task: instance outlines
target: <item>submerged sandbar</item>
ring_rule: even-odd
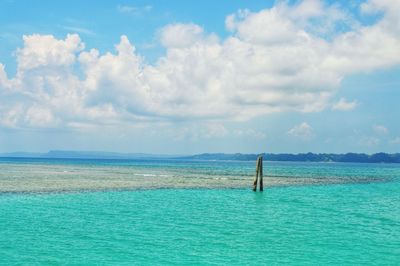
[[[221,188],[251,188],[253,178],[252,171],[237,172],[229,173],[229,169],[222,172],[214,172],[208,168],[194,169],[166,167],[133,167],[108,165],[54,164],[37,164],[4,163],[0,164],[0,193],[33,193],[79,191],[122,190],[171,188],[208,188],[212,189]],[[369,177],[345,178],[341,177],[303,176],[288,176],[264,175],[264,187],[310,185],[379,182],[385,181],[384,178]]]

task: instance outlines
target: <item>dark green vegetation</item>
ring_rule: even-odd
[[[311,162],[346,162],[369,163],[400,163],[400,153],[392,154],[382,153],[378,153],[370,155],[361,153],[332,154],[321,153],[321,154],[310,153],[290,154],[282,154],[262,153],[264,160],[270,161],[274,161]],[[202,154],[185,157],[185,159],[208,160],[241,160],[245,161],[250,160],[256,160],[259,154],[240,154],[242,153],[231,154],[217,153],[213,154],[209,153],[204,153],[206,154]]]

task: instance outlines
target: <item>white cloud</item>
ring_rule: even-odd
[[[6,109],[2,111],[0,118],[0,125],[1,125],[8,128],[17,128],[19,123],[19,121],[21,118],[22,106],[17,104],[17,105],[14,106]]]
[[[295,126],[287,132],[289,135],[300,138],[304,140],[308,140],[314,137],[313,129],[308,123],[304,122],[300,124]]]
[[[197,43],[203,41],[204,37],[204,30],[199,26],[195,24],[170,24],[163,28],[160,35],[161,42],[165,47],[170,48],[183,48],[192,46]]]
[[[381,125],[374,125],[373,128],[374,132],[381,135],[385,135],[388,134],[389,131],[385,126]]]
[[[344,98],[341,98],[338,102],[334,103],[332,107],[333,110],[345,111],[349,111],[355,109],[358,104],[357,101],[348,101]]]
[[[51,35],[41,35],[35,34],[23,37],[25,45],[17,50],[17,73],[13,78],[8,78],[0,63],[0,123],[4,126],[34,127],[94,124],[110,125],[124,123],[185,120],[221,121],[226,120],[247,120],[253,117],[281,111],[316,112],[331,107],[338,110],[350,110],[356,106],[356,102],[349,102],[344,99],[333,105],[331,101],[344,77],[350,74],[400,65],[400,18],[398,14],[400,7],[392,1],[367,1],[362,10],[380,9],[384,16],[374,24],[364,26],[335,5],[328,6],[317,0],[306,0],[294,5],[279,1],[274,7],[256,12],[242,10],[226,17],[226,26],[232,32],[224,40],[195,24],[174,24],[165,26],[160,32],[160,40],[167,52],[153,64],[146,63],[126,36],[122,36],[115,53],[109,52],[102,54],[96,49],[88,51],[77,34],[70,34],[64,39],[58,39]],[[120,12],[135,12],[135,6],[118,6]],[[40,113],[46,123],[40,124],[33,113]],[[40,107],[41,111],[29,111],[33,106]],[[339,31],[337,25],[346,25]]]
[[[400,144],[400,137],[397,137],[391,140],[390,141],[391,144]]]
[[[5,71],[4,65],[0,63],[0,94],[3,87],[3,89],[8,88],[10,87],[10,81],[8,79],[7,75]]]
[[[26,121],[30,126],[37,127],[47,127],[56,126],[57,121],[55,121],[55,119],[51,111],[48,109],[37,106],[32,106],[26,111],[26,115],[25,117]]]
[[[369,13],[375,13],[383,11],[389,12],[391,16],[392,15],[397,14],[397,11],[400,10],[400,2],[395,0],[370,0],[363,3],[362,3],[361,7],[361,11],[368,14]]]
[[[123,13],[127,13],[137,15],[143,14],[142,13],[151,11],[153,7],[151,5],[139,6],[122,5],[118,5],[117,8],[118,12]]]
[[[17,54],[18,70],[21,71],[38,68],[44,66],[58,67],[61,66],[69,66],[75,62],[75,54],[84,49],[84,45],[77,34],[68,34],[65,40],[57,40],[53,35],[42,35],[35,34],[31,35],[23,35],[24,45],[23,49],[17,49]]]

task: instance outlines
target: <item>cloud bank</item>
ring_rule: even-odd
[[[4,65],[0,64],[0,126],[9,128],[80,127],[95,125],[186,120],[218,121],[225,120],[247,120],[253,117],[281,111],[316,112],[332,106],[333,97],[340,86],[341,81],[346,75],[400,65],[400,5],[395,1],[369,0],[359,7],[365,17],[381,13],[381,19],[370,25],[364,25],[338,6],[314,0],[305,0],[293,5],[279,1],[274,7],[256,12],[241,10],[226,17],[225,23],[230,35],[223,39],[195,24],[173,24],[165,26],[160,32],[160,42],[166,49],[166,53],[153,64],[147,64],[126,35],[122,36],[114,51],[101,54],[95,49],[88,50],[78,34],[70,34],[64,39],[58,39],[51,35],[35,35],[23,36],[24,46],[16,50],[17,72],[14,77],[7,77]],[[347,102],[343,99],[332,108],[339,110],[352,110],[357,102]]]

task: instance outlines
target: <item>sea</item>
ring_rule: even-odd
[[[317,163],[309,162],[264,162],[263,167],[264,192],[252,192],[252,186],[256,166],[254,161],[202,161],[171,159],[135,160],[0,158],[0,265],[400,265],[400,164]]]

